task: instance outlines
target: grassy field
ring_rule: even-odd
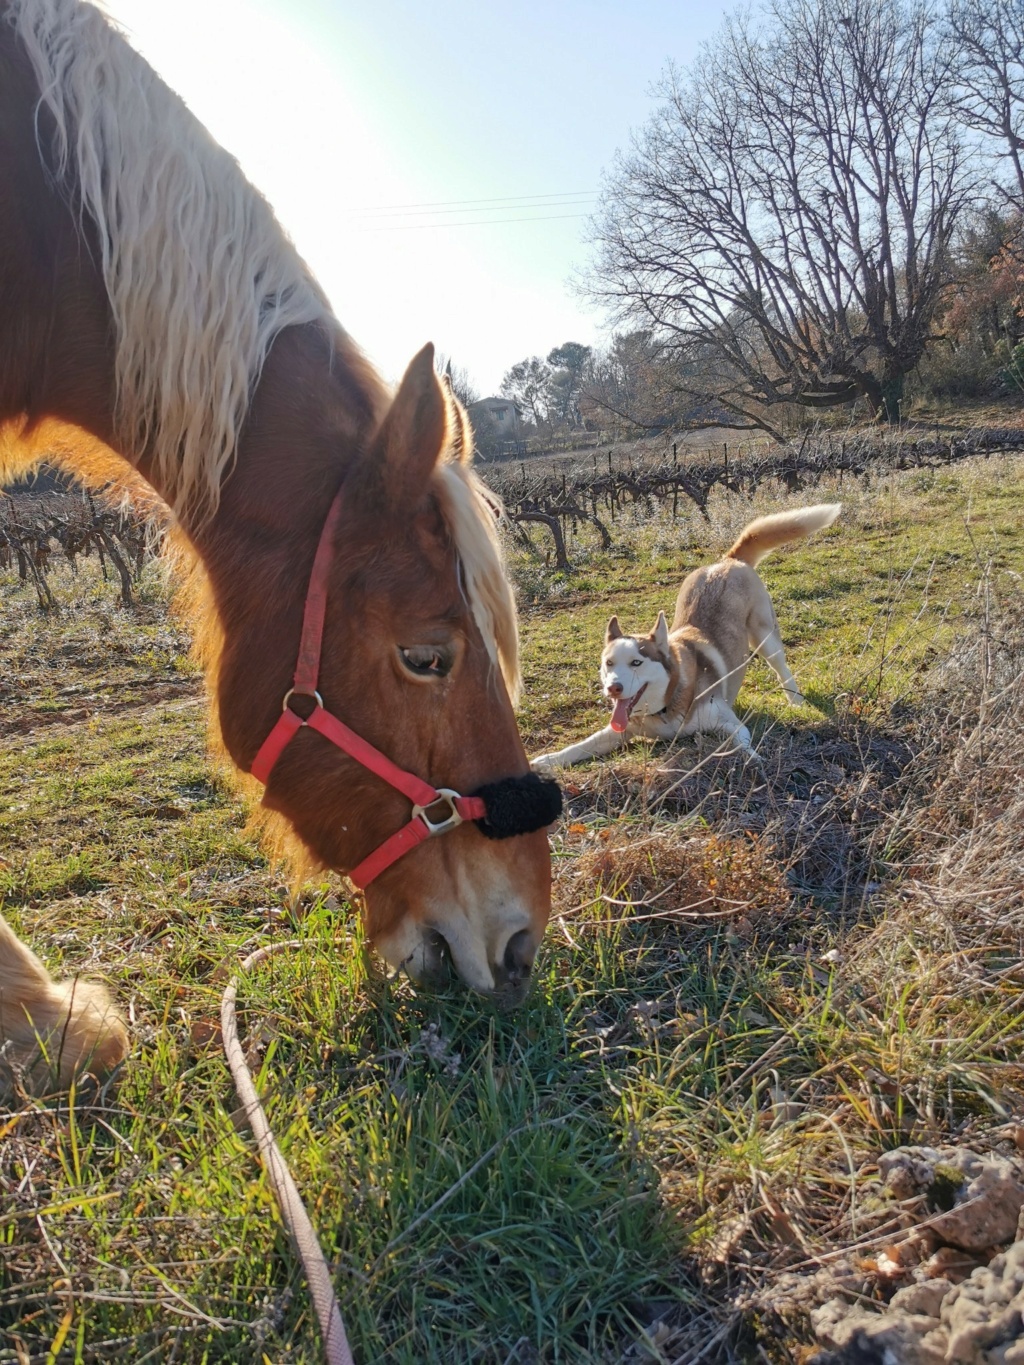
[[[791,710],[765,667],[753,665],[741,697],[765,763],[762,774],[703,743],[647,749],[566,773],[569,813],[553,839],[557,906],[527,1007],[505,1018],[464,994],[426,995],[384,975],[364,947],[340,881],[307,888],[298,911],[246,831],[246,816],[205,756],[202,693],[155,567],[133,615],[116,608],[112,583],[53,575],[62,613],[41,618],[32,589],[0,574],[0,895],[3,911],[55,967],[105,977],[132,1018],[134,1051],[116,1085],[44,1102],[14,1095],[0,1110],[0,1361],[315,1362],[319,1348],[308,1296],[239,1114],[218,1041],[219,996],[237,958],[263,941],[298,935],[305,949],[274,960],[243,986],[246,1045],[272,1120],[333,1266],[357,1361],[538,1362],[796,1360],[807,1327],[750,1305],[777,1278],[885,1225],[886,1210],[871,1193],[872,1160],[894,1144],[983,1131],[1023,1110],[1020,838],[1022,486],[1019,463],[996,458],[807,493],[798,502],[843,499],[847,510],[832,531],[764,563],[793,670],[814,706]],[[766,488],[755,503],[722,495],[711,516],[638,522],[606,553],[580,536],[568,575],[547,569],[542,542],[510,551],[521,600],[526,688],[521,724],[531,753],[583,736],[605,722],[595,671],[605,620],[615,610],[627,629],[649,629],[687,570],[723,550],[746,519],[787,500]]]

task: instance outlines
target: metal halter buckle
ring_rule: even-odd
[[[463,822],[463,818],[454,803],[461,795],[452,789],[439,788],[434,799],[427,806],[413,804],[412,817],[422,819],[426,826],[431,837],[445,833]],[[449,813],[442,821],[434,822],[427,814],[427,812],[443,801],[448,803]]]

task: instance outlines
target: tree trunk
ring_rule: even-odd
[[[561,526],[558,517],[537,511],[514,513],[510,518],[511,522],[517,524],[528,522],[537,523],[547,526],[551,533],[554,541],[556,562],[556,568],[566,570],[570,568]]]
[[[876,420],[881,420],[883,415],[883,397],[881,384],[873,376],[869,375],[863,378],[860,385],[861,391],[867,402],[872,418]]]
[[[129,609],[134,606],[131,577],[130,571],[110,536],[100,527],[96,533],[101,539],[118,573],[121,584],[121,598],[123,606]]]
[[[882,406],[881,416],[891,425],[898,425],[902,419],[902,403],[904,392],[904,378],[902,374],[893,378],[883,381],[881,388]]]

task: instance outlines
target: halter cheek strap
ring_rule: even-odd
[[[408,798],[413,807],[411,820],[346,874],[357,887],[364,888],[395,861],[427,839],[447,832],[465,821],[473,820],[487,837],[502,838],[535,831],[551,823],[561,813],[562,801],[559,787],[532,774],[504,779],[484,787],[475,795],[463,796],[449,788],[438,788],[404,770],[326,710],[318,686],[329,572],[333,558],[334,535],[341,512],[341,490],[332,502],[320,536],[305,602],[302,630],[293,684],[283,699],[281,715],[259,749],[249,771],[265,786],[281,754],[301,728],[313,729]],[[301,695],[316,703],[307,718],[292,709],[292,699]]]

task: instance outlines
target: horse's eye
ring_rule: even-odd
[[[420,677],[444,677],[452,668],[452,658],[448,651],[438,646],[413,646],[411,647],[399,647],[399,652],[403,665],[412,673]]]

